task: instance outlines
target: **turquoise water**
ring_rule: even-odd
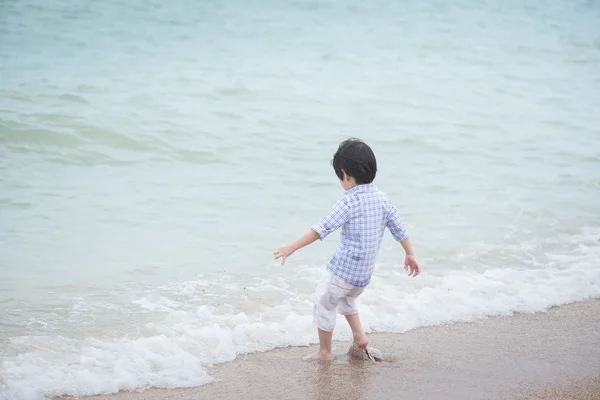
[[[489,1],[367,2],[252,1],[206,2],[69,2],[3,1],[0,12],[0,399],[35,399],[63,393],[88,394],[154,386],[171,387],[200,385],[211,380],[204,367],[249,352],[315,342],[310,303],[314,285],[335,245],[335,237],[296,253],[282,270],[270,255],[281,242],[292,240],[321,218],[342,193],[329,162],[339,142],[353,135],[373,146],[380,167],[376,183],[395,200],[426,272],[415,281],[403,276],[401,249],[387,235],[373,282],[364,295],[360,307],[367,330],[402,332],[415,327],[514,311],[530,311],[600,295],[600,66],[600,4],[591,1],[495,2]],[[340,325],[337,338],[348,336],[347,327]]]

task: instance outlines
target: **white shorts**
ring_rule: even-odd
[[[317,286],[315,304],[313,310],[313,322],[319,329],[329,332],[333,332],[336,322],[336,311],[342,315],[352,315],[358,313],[355,300],[363,291],[364,287],[356,287],[344,281],[338,277],[327,271],[321,281]]]

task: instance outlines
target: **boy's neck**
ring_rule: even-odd
[[[343,173],[343,177],[340,182],[345,191],[347,191],[359,185],[356,181],[355,178],[348,175],[344,172]]]
[[[353,181],[349,182],[348,181],[348,185],[345,188],[346,191],[356,188],[356,187],[366,185],[364,184],[360,184]]]

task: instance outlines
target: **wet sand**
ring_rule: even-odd
[[[336,361],[330,363],[302,362],[300,357],[316,350],[316,346],[283,348],[268,352],[243,356],[232,362],[215,366],[208,371],[219,381],[196,388],[186,389],[152,389],[141,392],[122,392],[110,395],[86,397],[86,400],[112,400],[171,399],[175,400],[220,399],[393,399],[453,400],[457,399],[600,400],[600,300],[596,299],[553,308],[545,312],[492,317],[467,323],[457,323],[417,329],[403,334],[370,334],[371,344],[382,351],[385,361],[378,363],[356,360],[346,354],[349,343],[341,342],[335,344]]]

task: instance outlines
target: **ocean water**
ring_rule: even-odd
[[[516,312],[531,312],[600,295],[600,3],[593,1],[335,1],[124,1],[4,0],[0,5],[0,399],[45,399],[60,394],[82,395],[155,387],[189,387],[210,382],[207,367],[247,353],[316,342],[310,296],[337,239],[333,236],[298,252],[282,268],[271,256],[278,244],[295,239],[323,216],[343,192],[328,162],[340,141],[355,135],[370,144],[378,158],[379,172],[375,183],[393,199],[402,214],[425,272],[413,280],[402,270],[403,250],[387,234],[373,281],[360,300],[361,315],[367,332],[402,332],[422,326]],[[341,321],[335,339],[349,339],[349,329]]]

